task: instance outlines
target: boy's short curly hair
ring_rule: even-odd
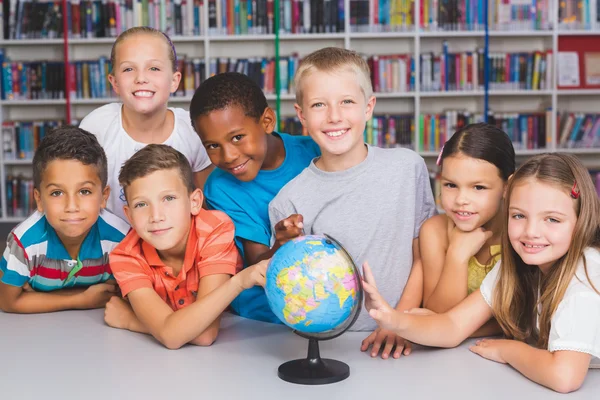
[[[193,192],[195,188],[192,169],[188,160],[181,152],[167,145],[161,144],[149,144],[137,152],[125,162],[121,168],[118,179],[126,198],[126,189],[137,179],[142,178],[154,172],[162,170],[175,169],[179,174],[189,193]]]
[[[315,70],[325,72],[330,72],[348,69],[352,71],[356,74],[357,80],[367,101],[373,94],[370,69],[366,61],[361,55],[354,51],[336,47],[327,47],[315,51],[302,59],[294,78],[294,84],[296,92],[296,103],[302,106],[302,85],[304,80]]]
[[[52,130],[42,139],[33,157],[33,176],[34,188],[39,190],[43,175],[50,162],[57,160],[76,160],[85,165],[91,165],[95,167],[103,188],[107,186],[107,160],[106,155],[102,147],[99,143],[95,135],[85,130],[75,126],[67,125],[63,125]]]
[[[204,81],[196,90],[190,104],[190,115],[192,124],[195,128],[195,121],[198,117],[206,115],[213,111],[222,110],[232,106],[239,106],[243,111],[245,115],[258,121],[263,114],[268,105],[266,98],[261,88],[249,77],[243,74],[234,72],[228,72],[226,73],[218,74]]]

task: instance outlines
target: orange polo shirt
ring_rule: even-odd
[[[109,255],[110,265],[124,297],[129,293],[140,288],[153,288],[160,297],[175,311],[193,303],[196,299],[200,279],[205,276],[215,274],[228,274],[233,275],[241,269],[243,264],[234,240],[235,235],[234,224],[225,213],[218,211],[211,211],[202,209],[198,215],[193,217],[186,247],[184,262],[178,275],[174,276],[172,268],[165,265],[161,260],[155,248],[142,240],[133,229]]]

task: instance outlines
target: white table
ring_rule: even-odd
[[[103,323],[103,310],[74,311],[37,315],[15,315],[0,313],[0,400],[65,400],[154,399],[169,400],[192,399],[275,399],[279,400],[356,399],[374,400],[387,399],[455,399],[459,400],[526,399],[600,399],[600,370],[591,370],[579,391],[565,397],[531,382],[509,367],[483,359],[468,351],[468,342],[455,349],[418,348],[408,357],[397,360],[373,359],[358,349],[365,333],[348,332],[335,340],[320,342],[321,356],[346,362],[350,367],[350,377],[342,382],[320,386],[296,385],[279,380],[276,369],[283,362],[306,356],[307,341],[295,335],[286,327],[253,321],[229,315],[224,317],[219,338],[213,346],[206,348],[190,346],[174,351],[165,349],[150,336],[109,328]]]

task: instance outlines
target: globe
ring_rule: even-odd
[[[340,361],[320,358],[318,344],[318,340],[332,339],[342,334],[354,323],[360,312],[363,297],[361,279],[359,272],[351,257],[340,243],[328,235],[309,235],[296,238],[281,246],[275,253],[269,263],[266,274],[265,292],[270,308],[277,317],[299,335],[310,340],[307,359],[294,360],[280,365],[279,376],[288,382],[308,384],[319,384],[336,382],[349,376],[349,367]]]

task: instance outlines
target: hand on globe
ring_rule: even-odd
[[[242,290],[248,289],[258,285],[264,287],[265,285],[265,277],[268,264],[270,260],[268,259],[259,262],[242,270],[242,271],[235,275],[235,279],[238,279]]]
[[[378,324],[380,328],[391,330],[396,330],[398,326],[398,319],[400,313],[390,306],[377,290],[376,282],[371,270],[367,262],[363,263],[363,287],[365,295],[365,307],[369,313],[369,314]]]
[[[367,351],[372,344],[371,357],[377,357],[381,348],[381,359],[387,359],[393,351],[393,358],[398,359],[402,355],[408,356],[412,350],[410,342],[397,335],[393,332],[385,329],[378,328],[367,337],[367,338],[362,341],[361,347],[361,351]]]
[[[290,240],[300,236],[304,236],[303,223],[303,216],[300,214],[292,214],[287,218],[278,222],[275,226],[275,239],[279,246],[283,245]]]

